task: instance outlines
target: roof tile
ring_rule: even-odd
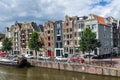
[[[97,22],[101,24],[107,25],[105,22],[104,18],[100,16],[94,15],[92,16],[99,21]]]

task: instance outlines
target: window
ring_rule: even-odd
[[[66,35],[64,35],[64,39],[66,39]]]
[[[15,38],[16,43],[18,40],[18,38]]]
[[[18,34],[18,32],[14,32],[14,36],[17,36]]]
[[[92,26],[92,30],[96,30],[96,24],[93,24]]]
[[[17,46],[15,49],[16,50],[18,50]]]
[[[50,34],[50,30],[49,29],[48,34]]]
[[[79,32],[79,36],[82,36],[82,32]]]
[[[113,42],[111,40],[111,46],[113,46]]]
[[[33,29],[28,29],[28,32],[31,33],[33,32]]]
[[[72,38],[72,34],[70,34],[70,38]]]
[[[86,25],[86,28],[90,28],[90,25]]]
[[[53,30],[51,30],[51,33],[53,33]]]
[[[77,35],[76,31],[74,34],[75,38]]]
[[[57,24],[57,29],[61,28],[60,27],[60,23]]]
[[[79,52],[79,48],[75,48],[75,52]]]
[[[57,36],[57,40],[60,41],[61,40],[61,36]]]
[[[72,28],[70,28],[70,32],[72,32]]]
[[[67,40],[69,37],[69,35],[67,35]]]
[[[113,36],[114,35],[110,34],[110,37],[113,38]]]
[[[77,41],[75,39],[75,45],[77,45]]]
[[[67,50],[68,49],[64,48],[64,51],[67,52]]]
[[[70,45],[73,45],[73,41],[70,41]]]
[[[105,34],[104,33],[104,38],[106,38]]]
[[[66,41],[64,41],[64,45],[67,45]]]
[[[48,44],[49,48],[50,46],[50,41]]]
[[[61,30],[59,28],[57,31],[57,34],[61,34]]]
[[[56,43],[56,48],[58,48],[58,43]]]
[[[66,48],[66,49],[68,53],[68,48]]]
[[[69,45],[69,41],[67,41],[67,45]]]
[[[113,28],[111,26],[111,34],[113,32]]]
[[[70,53],[73,54],[73,50],[74,49],[70,48]]]
[[[48,36],[48,40],[50,40],[50,36]]]
[[[67,34],[69,31],[69,29],[67,29]]]
[[[62,42],[60,42],[60,48],[62,48]]]
[[[104,26],[104,31],[106,31],[106,26]]]
[[[66,22],[66,26],[69,26],[69,24],[70,23]]]
[[[84,24],[80,23],[82,24],[79,24],[79,29],[83,29],[84,28]]]

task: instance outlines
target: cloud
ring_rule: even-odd
[[[9,0],[11,1],[5,0],[0,0],[0,23],[1,31],[3,32],[6,26],[10,26],[10,25],[14,24],[15,21],[22,22],[26,22],[35,21],[40,24],[45,24],[43,23],[49,20],[55,21],[58,20],[64,20],[65,15],[76,16],[80,16],[87,15],[91,13],[92,13],[103,16],[112,16],[118,19],[120,18],[119,11],[120,13],[120,1],[118,0],[33,0]]]

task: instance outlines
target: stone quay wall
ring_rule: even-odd
[[[98,66],[85,64],[75,63],[60,62],[45,61],[30,60],[28,61],[32,64],[31,65],[39,67],[51,68],[54,69],[63,70],[77,72],[81,72],[93,74],[102,75],[115,76],[120,77],[120,70],[116,68],[108,67]]]

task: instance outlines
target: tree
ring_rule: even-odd
[[[6,37],[3,41],[2,44],[2,50],[7,52],[8,50],[9,52],[12,48],[12,40]]]
[[[37,59],[37,50],[38,52],[40,47],[41,49],[43,45],[43,43],[39,41],[39,33],[38,35],[37,31],[33,31],[33,32],[30,37],[30,39],[28,43],[29,48],[33,50],[35,50],[35,53]]]
[[[82,52],[83,50],[83,54],[85,52],[89,52],[89,63],[90,61],[90,52],[93,51],[99,47],[101,47],[101,45],[100,40],[99,42],[96,38],[96,33],[95,32],[91,32],[93,31],[89,28],[86,28],[83,32],[82,36],[80,36],[79,45],[81,46],[79,47]]]

